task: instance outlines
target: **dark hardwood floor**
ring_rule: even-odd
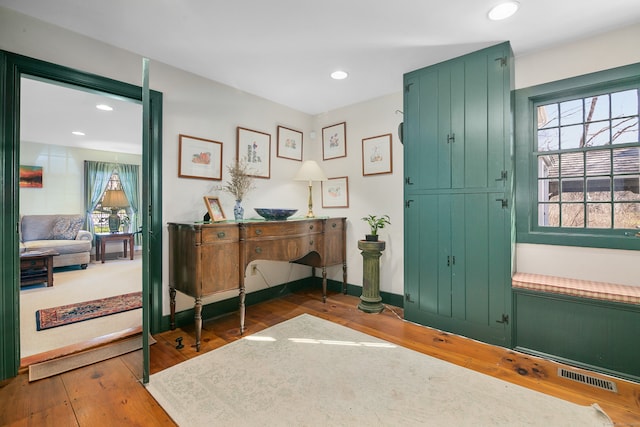
[[[388,307],[382,314],[365,314],[357,309],[358,298],[339,294],[330,295],[326,304],[322,304],[319,290],[307,290],[247,308],[247,334],[251,334],[303,313],[309,313],[414,350],[535,390],[582,405],[599,404],[618,426],[640,426],[640,384],[613,378],[618,387],[618,394],[558,377],[556,373],[558,364],[403,321],[401,308]],[[0,426],[150,426],[175,425],[165,412],[146,391],[138,380],[141,370],[141,352],[135,352],[29,384],[26,372],[0,384]],[[236,313],[206,322],[203,328],[201,353],[195,352],[193,327],[188,327],[155,335],[157,343],[151,346],[151,374],[239,339],[239,321]],[[182,337],[185,347],[180,350],[175,349],[177,337]]]

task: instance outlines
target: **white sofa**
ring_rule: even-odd
[[[93,234],[80,228],[84,225],[84,216],[59,214],[60,215],[22,215],[20,221],[20,251],[55,250],[59,255],[53,257],[53,267],[60,267],[74,265],[79,265],[82,269],[86,269],[89,263],[93,239]]]

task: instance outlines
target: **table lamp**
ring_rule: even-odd
[[[300,181],[308,181],[309,194],[307,218],[311,218],[315,217],[313,212],[312,191],[312,185],[313,181],[326,181],[327,177],[319,166],[315,161],[310,160],[304,162],[298,171],[293,180]]]
[[[106,190],[102,202],[102,206],[111,209],[111,213],[108,219],[110,232],[115,233],[119,231],[121,220],[117,213],[121,209],[128,207],[129,203],[127,197],[122,189],[118,189],[116,190]]]

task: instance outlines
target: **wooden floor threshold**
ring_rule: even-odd
[[[21,359],[19,373],[27,372],[30,365],[44,362],[63,357],[104,346],[142,333],[142,326],[134,328],[131,328],[94,338],[90,340],[75,344],[59,348],[46,352],[35,354]]]

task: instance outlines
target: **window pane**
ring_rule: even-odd
[[[543,155],[538,157],[538,177],[542,178],[549,177],[558,177],[559,169],[558,159],[558,155]]]
[[[559,149],[559,132],[558,128],[550,128],[552,129],[538,130],[538,151],[553,151]]]
[[[612,121],[612,143],[618,144],[627,143],[635,143],[639,142],[639,135],[638,116],[622,119],[617,119]]]
[[[613,174],[636,173],[640,172],[640,148],[636,147],[631,148],[613,149]]]
[[[538,220],[539,226],[560,227],[559,218],[559,204],[554,203],[552,204],[539,204],[538,209]]]
[[[587,201],[611,201],[611,181],[610,177],[599,177],[595,178],[587,178]]]
[[[558,105],[554,103],[549,105],[541,106],[538,107],[537,112],[538,129],[546,128],[551,127],[556,127],[559,125],[558,118]]]
[[[611,108],[612,112],[611,114],[612,118],[634,116],[638,116],[638,90],[635,89],[624,91],[611,94]]]
[[[569,153],[560,155],[561,165],[561,169],[560,173],[562,177],[579,176],[583,176],[584,172],[583,153]]]
[[[587,203],[587,228],[604,228],[611,229],[611,205],[606,203]]]
[[[611,154],[609,150],[600,150],[596,151],[592,151],[586,152],[586,175],[602,175],[611,173],[611,161],[610,156]]]
[[[610,121],[601,121],[586,124],[585,127],[587,134],[586,140],[584,144],[585,147],[601,146],[609,144],[611,139],[610,134]]]
[[[584,146],[584,134],[583,132],[585,127],[581,124],[572,126],[562,127],[560,133],[560,148],[564,150],[570,149],[577,148]]]
[[[561,201],[563,202],[572,201],[570,202],[584,201],[584,184],[583,179],[564,179],[561,181],[562,189],[562,196]]]
[[[567,203],[562,205],[562,212],[561,227],[584,227],[584,205],[582,204]]]
[[[577,100],[568,101],[560,103],[560,124],[563,126],[573,124],[582,123],[584,118],[583,111],[583,103],[581,98]]]
[[[640,200],[639,189],[639,180],[638,176],[627,176],[623,177],[618,177],[614,179],[614,200],[619,201],[631,201]]]
[[[634,229],[640,225],[640,203],[614,203],[614,229]]]
[[[585,109],[586,113],[585,122],[589,122],[609,119],[609,96],[606,94],[585,99]]]
[[[539,181],[539,187],[538,191],[539,201],[542,202],[553,200],[557,200],[558,192],[558,187],[559,183],[557,179],[544,179]]]

